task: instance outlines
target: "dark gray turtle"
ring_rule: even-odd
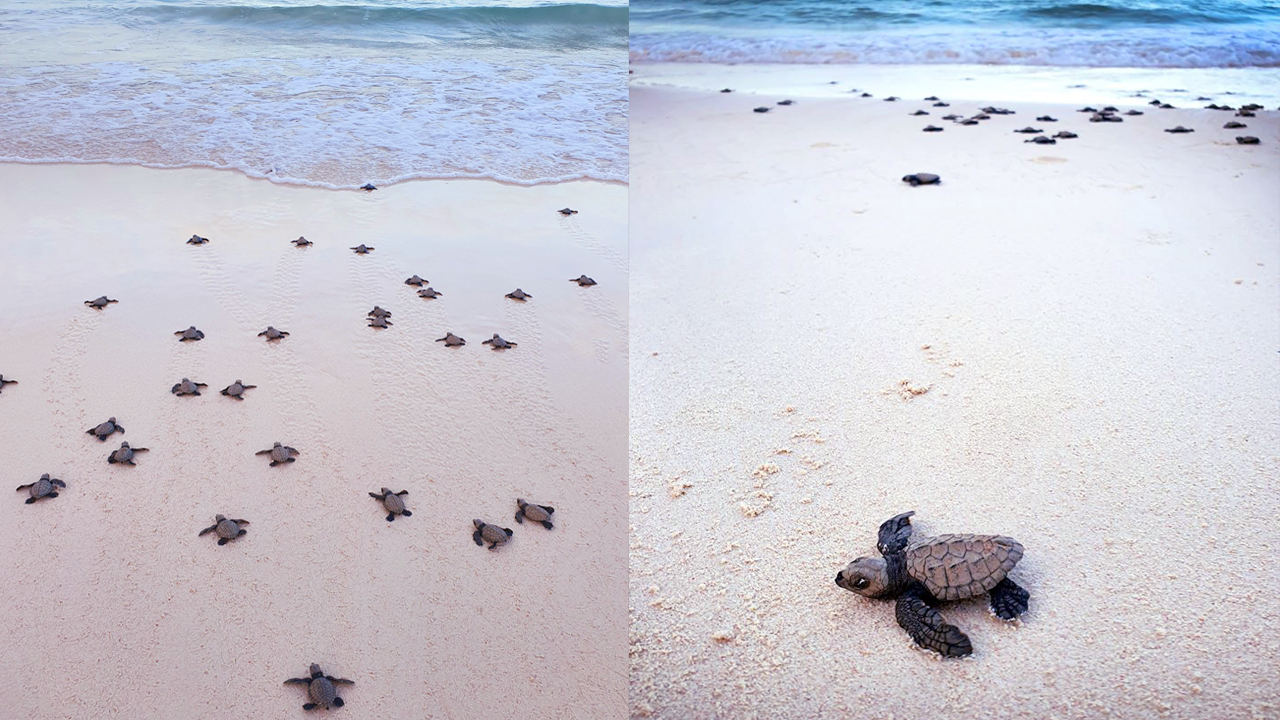
[[[926,111],[922,110],[918,110],[910,114],[912,116],[926,116],[930,114]]]
[[[1048,144],[1056,144],[1056,140],[1054,138],[1043,136],[1037,136],[1028,140],[1024,141],[1024,143],[1032,143],[1045,145]]]
[[[582,287],[592,286],[598,284],[595,280],[583,274],[574,279],[570,279],[571,282],[575,282]]]
[[[869,598],[884,599],[897,598],[896,617],[899,624],[919,646],[950,657],[971,655],[972,647],[967,635],[948,623],[934,607],[941,601],[963,600],[989,593],[991,610],[999,619],[1014,620],[1028,608],[1029,593],[1006,577],[1024,554],[1023,545],[1006,536],[956,534],[912,539],[910,519],[914,512],[907,512],[890,519],[880,526],[878,548],[884,558],[859,557],[836,575],[837,586]]]
[[[1052,136],[1057,139],[1074,139],[1078,137],[1078,135],[1072,132],[1063,130]]]
[[[939,132],[943,131],[943,128],[937,126],[929,125],[923,128],[923,132]]]
[[[968,126],[978,125],[979,121],[975,119],[971,118],[967,118],[959,121],[958,124]]]
[[[765,113],[769,112],[771,108],[762,106],[760,107],[753,108],[753,112],[758,113]]]
[[[525,301],[532,298],[532,295],[525,293],[522,289],[518,288],[512,292],[505,295],[505,297],[521,301]]]
[[[955,114],[949,114],[940,118],[948,121],[954,121],[963,119],[962,116]]]
[[[430,281],[424,280],[416,274],[405,280],[406,285],[421,287],[429,284]]]
[[[1057,119],[1047,115],[1043,115],[1036,118],[1037,122],[1057,122]]]
[[[290,242],[299,248],[313,245],[313,242],[308,240],[305,237],[301,236],[299,238]]]
[[[1016,114],[1016,111],[1003,108],[989,107],[985,108],[982,108],[982,112],[994,115],[1009,115]]]
[[[24,503],[31,504],[40,499],[47,498],[55,498],[59,496],[56,488],[66,488],[65,483],[59,479],[51,478],[49,474],[45,472],[36,482],[24,485],[18,486],[16,491],[28,490],[30,496]]]
[[[484,542],[490,542],[489,550],[494,550],[498,545],[506,543],[513,534],[513,530],[486,523],[479,519],[474,519],[473,524],[476,528],[473,534],[473,540],[479,546],[483,546]]]
[[[105,308],[110,303],[117,303],[119,300],[109,299],[104,295],[92,300],[83,302],[86,305],[98,309]]]
[[[371,183],[367,183],[359,188],[360,189],[372,192],[378,188]]]
[[[124,428],[116,423],[116,417],[110,417],[108,420],[86,431],[87,434],[95,435],[101,441],[105,441],[107,437],[118,431],[122,434],[125,432]]]
[[[1034,128],[1029,126],[1012,132],[1023,134],[1038,134],[1043,132],[1043,130]]]
[[[734,91],[730,88],[724,88],[719,91],[722,93],[730,93]]]
[[[1108,113],[1097,113],[1089,118],[1089,122],[1117,122],[1115,123],[1123,122],[1124,119],[1112,113],[1106,112]]]
[[[355,247],[350,248],[357,254],[367,254],[377,248],[367,246],[363,244],[363,243]]]
[[[194,234],[190,239],[186,241],[186,244],[198,245],[202,245],[208,243],[209,239]]]
[[[1085,112],[1090,113],[1097,113],[1098,111],[1097,109],[1090,106],[1087,106],[1076,111],[1078,112],[1085,113]],[[1158,104],[1159,101],[1155,101],[1155,104]]]
[[[508,341],[502,338],[496,333],[495,333],[492,338],[481,342],[484,344],[489,344],[495,349],[504,349],[516,347],[517,343]]]
[[[972,119],[977,120],[987,120],[991,119],[989,114],[980,114],[973,115]]]
[[[181,382],[175,385],[171,389],[172,393],[179,396],[188,395],[201,395],[199,388],[207,387],[207,384],[192,381],[187,378],[183,378]]]
[[[1260,138],[1253,136],[1237,136],[1236,139],[1237,143],[1241,145],[1256,145],[1260,144]]]
[[[1239,129],[1247,127],[1246,124],[1235,121],[1230,121],[1225,123],[1223,127],[1225,129]]]
[[[270,464],[271,468],[281,464],[295,462],[296,456],[300,456],[300,452],[291,447],[284,446],[279,442],[275,442],[271,449],[256,452],[255,455],[269,455],[271,460]]]
[[[885,98],[884,97],[884,101],[889,102],[898,101],[900,98],[896,96],[890,96]]]
[[[1131,109],[1124,113],[1124,115],[1129,116],[1141,116],[1145,114],[1142,111]]]
[[[307,678],[293,678],[286,680],[283,684],[303,684],[308,685],[308,696],[311,701],[303,705],[304,710],[308,711],[318,708],[327,709],[341,707],[345,704],[342,698],[338,697],[335,684],[353,685],[355,681],[324,675],[318,664],[312,663],[309,670],[311,676]]]
[[[929,96],[922,99],[925,101],[937,101],[940,99],[936,96]]]
[[[216,532],[218,538],[218,545],[223,545],[240,536],[244,535],[247,531],[239,526],[250,524],[248,520],[238,519],[229,519],[218,513],[215,517],[215,524],[200,531],[198,537],[202,536],[211,532]]]
[[[914,187],[920,185],[935,185],[940,184],[940,178],[938,175],[929,173],[918,173],[902,177],[902,181],[908,183]]]
[[[1166,129],[1165,132],[1170,133],[1177,134],[1181,134],[1194,132],[1194,129],[1190,129],[1179,125],[1174,128]]]
[[[1161,109],[1175,109],[1175,106],[1169,103],[1163,103],[1158,106]]]
[[[465,340],[455,335],[451,332],[447,332],[446,336],[435,341],[438,342],[444,341],[447,345],[445,346],[454,347],[465,345]]]
[[[394,324],[388,318],[382,316],[378,317],[369,318],[369,322],[368,327],[383,329],[386,329]]]
[[[373,309],[367,313],[367,317],[379,317],[388,318],[392,316],[392,312],[375,305]]]
[[[426,287],[418,291],[418,296],[425,299],[434,299],[443,295],[439,292],[430,287]]]
[[[11,384],[17,384],[17,381],[4,379],[3,375],[0,373],[0,392],[2,392],[4,385]]]
[[[393,492],[384,486],[379,493],[369,492],[370,496],[381,501],[386,509],[389,513],[386,519],[389,522],[394,521],[396,515],[411,516],[412,512],[406,509],[402,496],[407,495],[408,491]]]
[[[780,106],[789,106],[794,104],[794,100],[787,99],[782,101],[778,101],[776,104]]]
[[[243,401],[243,393],[249,389],[258,387],[254,385],[244,385],[241,380],[237,379],[236,381],[220,392],[225,396],[229,396],[241,401]]]
[[[108,457],[109,464],[125,464],[135,466],[134,457],[135,453],[144,452],[149,452],[148,448],[132,448],[127,441],[122,443],[121,447],[111,453]]]
[[[1261,110],[1265,107],[1260,104],[1254,103],[1250,103],[1241,106],[1240,109],[1242,111],[1252,111]]]
[[[1240,117],[1254,117],[1257,115],[1252,111],[1242,109],[1235,114],[1235,116]]]
[[[204,338],[204,333],[193,326],[191,326],[187,329],[182,331],[176,331],[174,334],[179,337],[179,342],[192,341],[198,341]]]
[[[933,103],[933,107],[941,108],[946,107],[950,107],[949,103],[940,101]]]
[[[548,530],[553,529],[553,524],[550,518],[555,511],[554,507],[532,504],[523,499],[517,498],[518,510],[515,516],[515,520],[519,523],[523,523],[525,517],[534,522],[542,524]]]
[[[560,214],[565,216],[569,216],[573,214],[578,214],[579,211],[566,207],[556,211]]]
[[[260,337],[265,336],[268,341],[278,340],[291,334],[286,331],[282,331],[277,329],[272,326],[268,326],[268,328],[257,335]]]
[[[861,93],[860,97],[867,98],[873,97],[873,95],[867,92],[862,92],[864,93]]]
[[[1157,99],[1152,99],[1148,104],[1150,105],[1159,107],[1162,103],[1163,102]]]
[[[1230,111],[1236,109],[1232,107],[1225,105],[1219,105],[1215,103],[1208,105],[1205,109],[1225,111]]]
[[[1102,110],[1102,112],[1107,113],[1111,113],[1118,112],[1118,108],[1114,106],[1105,106]]]

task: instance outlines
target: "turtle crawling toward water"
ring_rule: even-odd
[[[1066,130],[1057,132],[1052,138],[1061,139],[1074,139],[1079,136],[1075,133]]]
[[[412,512],[406,509],[402,496],[407,495],[409,491],[405,490],[397,493],[390,491],[387,487],[382,487],[380,493],[369,492],[370,497],[380,500],[389,513],[386,518],[388,522],[394,521],[396,515],[411,516]]]
[[[1223,125],[1223,129],[1238,129],[1247,127],[1246,124],[1235,121],[1230,121]]]
[[[543,506],[529,503],[523,499],[517,498],[518,510],[514,519],[519,523],[523,523],[524,519],[527,518],[534,522],[542,524],[548,530],[553,529],[553,524],[550,519],[555,510],[552,506]]]
[[[299,248],[313,245],[313,242],[308,240],[304,236],[300,236],[299,238],[290,242]]]
[[[884,558],[859,557],[836,575],[837,586],[869,598],[882,599],[897,598],[896,617],[898,623],[920,647],[933,650],[946,657],[961,657],[973,653],[968,636],[948,623],[934,607],[938,602],[960,600],[989,594],[991,610],[997,618],[1012,621],[1027,610],[1029,594],[1006,576],[1025,553],[1023,546],[1009,537],[985,535],[941,535],[936,537],[912,539],[911,511],[897,515],[880,525],[877,546]]]
[[[232,397],[243,402],[243,393],[249,389],[258,387],[254,385],[244,385],[238,378],[235,382],[222,390],[221,394]]]
[[[1236,142],[1241,145],[1256,145],[1260,144],[1260,140],[1255,136],[1236,136]]]
[[[228,519],[224,515],[216,514],[214,525],[204,529],[198,533],[199,537],[211,532],[216,532],[218,538],[218,545],[225,545],[230,541],[240,536],[244,535],[247,531],[239,526],[250,524],[249,521],[241,519]]]
[[[109,464],[126,464],[132,466],[136,465],[134,458],[135,453],[144,452],[149,452],[148,448],[132,448],[126,440],[120,448],[112,452],[108,457]]]
[[[108,420],[86,431],[86,434],[94,435],[101,441],[105,441],[107,437],[118,431],[122,434],[126,431],[124,428],[116,423],[116,417],[110,417]]]
[[[371,183],[367,183],[359,188],[360,189],[372,192],[378,188]]]
[[[24,503],[31,504],[43,498],[54,498],[58,497],[57,488],[66,488],[66,484],[59,479],[53,479],[48,473],[44,473],[36,482],[19,486],[17,487],[17,491],[27,490],[30,496]]]
[[[2,374],[0,374],[0,392],[2,392],[4,385],[11,384],[17,384],[17,381],[9,380],[5,380]]]
[[[105,308],[110,303],[117,303],[119,300],[109,299],[104,295],[89,301],[84,301],[85,305],[98,309]]]
[[[282,331],[277,329],[272,326],[268,326],[266,329],[258,334],[259,337],[265,336],[268,341],[279,340],[291,334],[286,331]]]
[[[446,346],[451,347],[456,347],[465,345],[465,339],[458,337],[451,332],[447,332],[446,336],[435,341],[438,342],[445,342]]]
[[[479,546],[483,546],[484,542],[490,542],[489,550],[494,550],[498,545],[506,543],[513,534],[513,530],[508,528],[502,528],[496,525],[486,523],[479,519],[474,519],[473,524],[476,528],[473,534],[473,540]]]
[[[199,388],[208,386],[204,383],[193,382],[187,378],[183,378],[181,382],[175,385],[171,389],[171,393],[179,396],[188,395],[193,395],[197,396],[201,395]]]
[[[191,238],[186,241],[186,244],[198,245],[202,245],[208,243],[209,239],[194,234]]]
[[[518,288],[512,292],[505,295],[508,298],[517,300],[522,302],[532,298],[532,295],[525,293],[522,289]]]
[[[368,327],[385,329],[395,324],[383,316],[379,316],[377,317],[369,318],[369,322]]]
[[[928,125],[921,131],[926,132],[940,132],[944,130],[942,127],[932,125]]]
[[[570,279],[571,282],[575,282],[582,287],[593,286],[597,284],[595,280],[583,274],[574,279]]]
[[[1056,122],[1059,120],[1048,115],[1044,115],[1036,118],[1037,122]]]
[[[920,185],[936,185],[940,184],[940,178],[938,175],[929,173],[918,173],[902,177],[902,181],[908,183],[914,187]]]
[[[1028,126],[1021,129],[1015,130],[1014,133],[1029,134],[1038,134],[1043,132],[1043,130]]]
[[[1041,135],[1024,141],[1024,143],[1047,144],[1056,144],[1056,139]]]
[[[199,341],[205,337],[204,333],[193,326],[191,326],[185,330],[174,332],[174,335],[179,336],[179,342],[194,341]]]
[[[318,664],[312,663],[309,670],[311,676],[307,678],[293,678],[286,680],[283,684],[304,684],[308,686],[308,696],[311,701],[303,705],[304,710],[309,711],[318,707],[326,709],[345,706],[343,699],[337,695],[335,684],[353,685],[354,681],[325,675]]]
[[[426,287],[418,291],[418,296],[425,299],[435,299],[443,295],[439,292],[430,287]]]
[[[770,111],[769,107],[762,106],[760,107],[753,108],[753,112],[758,113],[766,113]]]
[[[367,313],[367,317],[382,317],[387,318],[392,316],[392,312],[375,305],[373,309]]]
[[[515,347],[519,344],[505,340],[495,333],[492,338],[481,342],[483,344],[487,344],[492,346],[494,350],[501,349],[507,349]]]
[[[1179,125],[1173,128],[1164,130],[1168,133],[1179,134],[1195,132],[1194,129],[1190,129]]]
[[[363,244],[363,243],[355,247],[350,248],[357,254],[367,254],[376,248],[367,246]]]
[[[292,463],[296,461],[296,456],[300,456],[300,452],[291,447],[284,446],[279,442],[275,442],[271,449],[256,452],[255,455],[269,455],[271,460],[270,465],[272,467],[285,463]]]
[[[421,287],[425,285],[429,284],[429,281],[425,280],[415,274],[409,278],[404,281],[406,285]]]
[[[567,217],[574,214],[578,214],[579,211],[566,207],[557,211],[558,213],[563,215]]]

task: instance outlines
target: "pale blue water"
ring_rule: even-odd
[[[305,1],[7,0],[0,4],[0,161],[132,163],[166,167],[204,166],[231,168],[280,182],[345,187],[415,178],[481,177],[526,184],[585,178],[625,182],[627,177],[626,2],[618,0],[574,4],[525,0],[390,0],[360,4],[323,4]]]

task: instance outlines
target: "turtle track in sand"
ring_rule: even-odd
[[[280,421],[278,426],[289,434],[318,444],[314,452],[321,459],[328,459],[329,447],[322,443],[322,426],[319,409],[304,378],[304,370],[298,360],[292,335],[281,340],[269,342],[259,337],[266,358],[263,363],[267,370],[267,379],[271,387],[270,396]],[[272,282],[272,294],[268,306],[268,317],[257,332],[271,324],[285,331],[289,331],[300,295],[301,278],[309,253],[300,252],[291,245],[281,252],[281,257],[277,262]]]
[[[238,289],[227,273],[225,266],[218,254],[208,246],[196,246],[195,251],[195,265],[200,278],[218,302],[219,306],[225,309],[236,322],[240,329],[247,330],[255,325],[253,314],[245,297]]]
[[[621,314],[607,296],[600,292],[598,285],[594,287],[579,288],[583,305],[589,313],[626,338],[628,331],[628,324],[625,312]],[[601,243],[571,218],[562,217],[560,221],[566,232],[576,243],[604,259],[625,278],[628,271],[628,259]],[[607,340],[598,338],[593,341],[597,360],[602,363],[608,362],[610,355],[616,351],[625,360],[628,352],[626,341],[616,345]]]
[[[79,449],[71,449],[68,444],[74,438],[84,434],[85,429],[102,421],[89,421],[86,411],[80,372],[87,350],[87,341],[103,322],[102,313],[90,310],[88,315],[76,313],[66,324],[58,334],[58,340],[46,365],[41,391],[45,395],[58,432],[50,440],[59,453],[78,453]]]

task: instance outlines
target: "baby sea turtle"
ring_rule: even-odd
[[[867,92],[862,92],[864,93],[861,93],[860,97],[867,98],[873,97],[873,95]]]
[[[962,116],[955,114],[949,114],[940,118],[948,121],[954,121],[963,119]]]
[[[1052,138],[1045,136],[1037,136],[1028,140],[1024,141],[1024,143],[1047,144],[1056,144],[1056,140]]]
[[[174,385],[171,389],[171,393],[179,396],[188,395],[201,395],[199,388],[207,387],[207,384],[203,383],[194,382],[184,377],[181,382]]]
[[[199,532],[198,537],[202,536],[211,532],[216,532],[218,538],[218,545],[223,545],[240,536],[244,535],[247,531],[239,526],[250,524],[248,520],[238,519],[229,519],[218,513],[215,517],[215,524]]]
[[[447,347],[455,347],[465,345],[465,340],[455,335],[451,332],[447,332],[446,336],[435,341],[438,342],[444,341]]]
[[[1142,111],[1131,109],[1124,113],[1124,115],[1129,116],[1141,116],[1145,114]]]
[[[59,494],[56,489],[57,487],[66,488],[65,483],[58,479],[51,478],[49,474],[45,472],[36,482],[24,485],[18,486],[16,491],[28,490],[30,496],[24,503],[31,504],[40,499],[47,498],[56,498]]]
[[[794,104],[794,100],[787,99],[782,101],[778,101],[776,104],[780,106],[789,106]]]
[[[1120,117],[1111,113],[1097,113],[1090,117],[1089,122],[1123,122],[1123,118]]]
[[[758,113],[765,113],[769,112],[771,108],[762,106],[763,107],[757,107],[753,109],[753,112]]]
[[[896,96],[890,96],[885,98],[884,97],[884,101],[889,102],[898,101],[900,98]]]
[[[1225,129],[1238,129],[1247,127],[1247,125],[1243,123],[1236,121],[1230,121],[1225,123],[1223,127]]]
[[[272,467],[285,463],[291,463],[295,462],[296,456],[300,456],[300,452],[291,447],[284,446],[279,442],[275,442],[271,449],[256,452],[255,455],[269,455],[271,460],[270,465]]]
[[[1098,111],[1097,109],[1090,106],[1087,106],[1076,111],[1078,112],[1085,113],[1085,112],[1092,113],[1097,113]],[[1154,104],[1158,104],[1157,100]]]
[[[190,239],[186,241],[186,244],[198,245],[202,245],[208,243],[209,239],[194,234]]]
[[[241,380],[238,379],[227,387],[220,391],[222,395],[232,397],[243,402],[243,393],[249,389],[258,387],[254,385],[244,385]]]
[[[117,303],[119,300],[109,299],[104,295],[92,300],[83,302],[86,305],[98,309],[104,308],[110,303]]]
[[[722,93],[730,93],[734,91],[730,88],[724,88],[719,91]]]
[[[2,392],[4,385],[11,384],[17,384],[17,381],[9,380],[5,380],[2,374],[0,374],[0,392]]]
[[[268,341],[278,340],[291,334],[286,331],[282,331],[277,329],[272,326],[268,326],[268,328],[257,335],[260,337],[265,336]]]
[[[476,529],[473,533],[473,540],[479,546],[483,546],[484,541],[490,543],[489,549],[494,550],[499,545],[507,542],[513,534],[513,530],[486,523],[479,519],[474,519],[473,523]]]
[[[495,333],[492,338],[481,342],[484,344],[489,344],[495,349],[504,349],[516,347],[517,343],[508,341],[502,338],[496,333]]]
[[[367,183],[359,188],[360,189],[368,191],[374,191],[378,188],[371,183]]]
[[[1043,115],[1036,118],[1037,121],[1042,122],[1057,122],[1057,119],[1047,115]]]
[[[427,287],[418,291],[418,296],[425,299],[434,299],[443,295],[431,287]]]
[[[525,301],[533,297],[522,290],[523,289],[518,288],[512,292],[505,295],[505,297],[521,301]]]
[[[116,423],[116,417],[110,417],[108,420],[86,431],[87,434],[95,435],[101,441],[105,441],[107,437],[118,431],[122,434],[125,432],[124,428]]]
[[[1102,110],[1102,112],[1107,113],[1111,113],[1118,112],[1118,108],[1114,106],[1105,106]]]
[[[283,684],[303,684],[308,685],[308,696],[311,701],[303,705],[303,709],[309,711],[318,707],[325,709],[345,706],[342,698],[338,696],[334,683],[352,685],[355,681],[324,675],[318,664],[312,663],[309,670],[311,676],[307,678],[293,678],[286,680]]]
[[[913,116],[926,116],[930,114],[926,111],[922,110],[918,110],[910,114]]]
[[[1052,136],[1057,139],[1074,139],[1078,137],[1078,135],[1072,132],[1063,130]]]
[[[896,617],[899,624],[919,646],[950,657],[971,655],[972,647],[967,635],[948,623],[934,607],[938,602],[967,599],[989,592],[991,611],[1000,619],[1013,620],[1027,610],[1029,594],[1006,576],[1023,556],[1024,548],[1017,541],[1005,536],[954,534],[911,539],[911,511],[895,516],[880,526],[877,546],[884,558],[859,557],[836,575],[837,586],[869,598],[884,599],[897,598]]]
[[[940,108],[943,107],[950,107],[950,104],[945,102],[939,101],[940,102],[936,102],[931,106]]]
[[[290,242],[299,248],[313,245],[313,242],[308,240],[305,237],[301,236],[299,238]]]
[[[989,120],[991,115],[984,114],[976,114],[970,119],[979,120]]]
[[[363,244],[363,243],[355,247],[350,248],[357,254],[367,254],[376,248],[367,246]]]
[[[1190,129],[1179,125],[1174,128],[1164,130],[1168,133],[1179,134],[1194,132],[1194,129]]]
[[[392,316],[392,312],[375,305],[373,309],[367,313],[367,317],[381,317],[388,318]]]
[[[579,211],[566,207],[556,211],[560,214],[565,216],[569,216],[573,214],[578,214]]]
[[[1042,129],[1037,129],[1029,126],[1014,131],[1015,133],[1028,134],[1036,134],[1044,132]]]
[[[1237,136],[1236,139],[1237,143],[1241,145],[1256,145],[1260,144],[1259,138],[1254,136]]]
[[[1214,104],[1207,105],[1205,109],[1218,110],[1226,111],[1235,110],[1231,106],[1223,105],[1217,105],[1215,102]]]
[[[134,458],[135,453],[144,452],[149,452],[148,448],[131,448],[127,441],[122,443],[121,447],[111,453],[108,457],[109,464],[118,464],[136,465]]]
[[[575,282],[582,287],[592,286],[598,284],[595,280],[583,274],[574,279],[570,279],[571,282]]]
[[[922,132],[942,132],[944,128],[936,126],[930,125],[923,128]]]
[[[1163,103],[1158,106],[1161,109],[1175,109],[1175,106],[1171,104],[1166,102],[1167,103]]]
[[[958,124],[968,126],[978,125],[979,121],[975,119],[971,118],[967,118],[958,122]]]
[[[193,326],[191,326],[187,329],[182,331],[176,331],[174,334],[179,337],[179,342],[192,341],[198,341],[204,338],[204,333]]]
[[[519,523],[523,523],[525,517],[534,522],[540,523],[548,530],[553,529],[553,524],[551,521],[551,516],[555,511],[554,507],[538,505],[526,502],[525,499],[517,498],[518,510],[515,516],[515,520]]]
[[[386,519],[389,522],[394,521],[396,515],[411,516],[412,512],[406,509],[404,502],[401,497],[408,494],[407,490],[394,493],[384,486],[379,493],[369,492],[370,496],[381,501],[389,513]]]
[[[1238,117],[1254,117],[1257,115],[1253,111],[1243,110],[1243,109],[1235,114]]]
[[[935,185],[940,184],[940,178],[938,175],[929,173],[918,173],[902,177],[902,181],[908,183],[914,187],[920,185]]]
[[[925,101],[937,101],[940,99],[936,96],[929,96],[922,99]]]
[[[369,318],[369,322],[368,327],[385,329],[393,325],[393,323],[385,317],[377,317]]]
[[[429,284],[429,281],[423,279],[416,274],[405,280],[406,285],[421,287],[425,285]]]

